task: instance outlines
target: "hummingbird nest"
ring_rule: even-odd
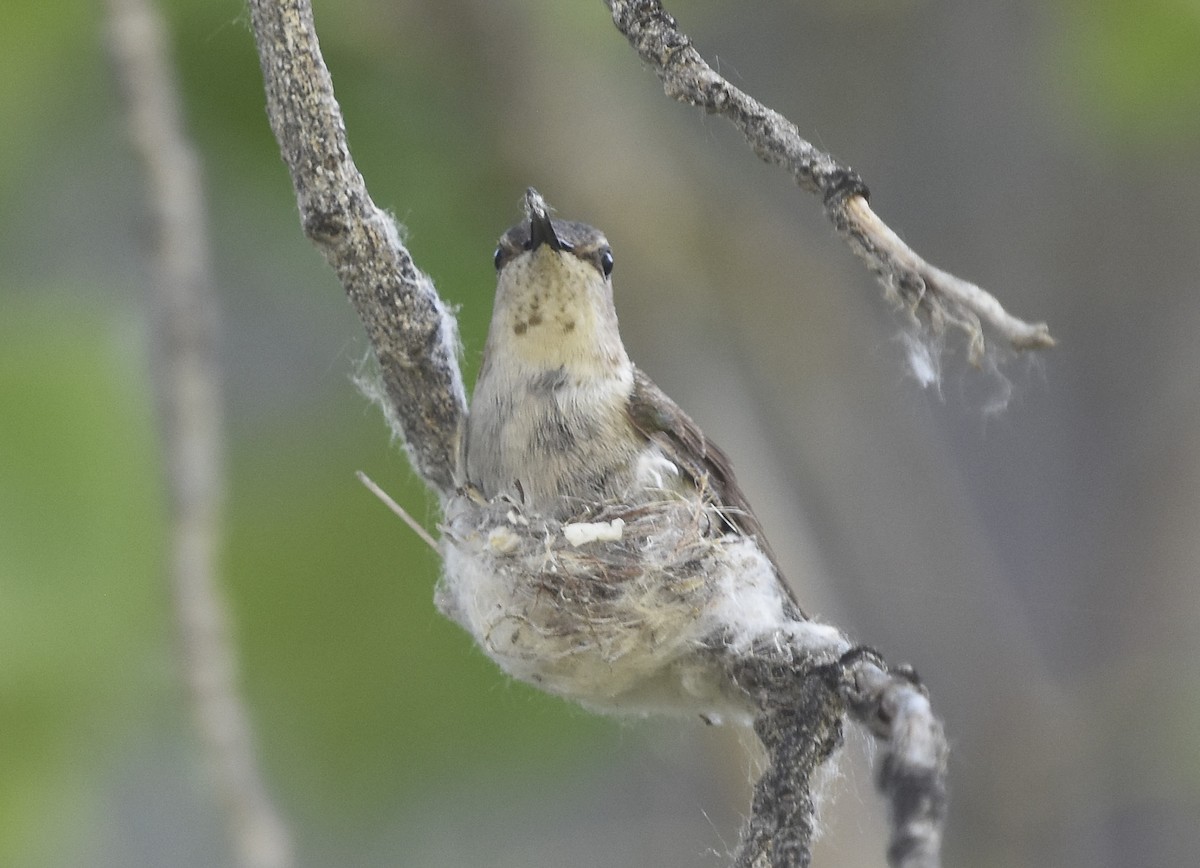
[[[760,642],[835,659],[850,646],[835,628],[798,618],[778,580],[774,566],[753,539],[726,531],[717,508],[705,499],[663,494],[661,498],[639,503],[605,503],[583,507],[567,521],[526,513],[507,498],[488,502],[462,495],[448,504],[441,542],[444,568],[435,598],[440,610],[475,636],[481,647],[510,675],[602,711],[700,713],[709,721],[749,722],[755,710],[751,698],[730,679],[720,658],[732,652],[745,655]]]

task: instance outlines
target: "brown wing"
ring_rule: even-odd
[[[739,486],[728,458],[722,450],[706,438],[699,426],[641,371],[634,368],[634,386],[629,405],[629,415],[634,427],[650,440],[658,444],[680,469],[690,475],[697,489],[706,489],[711,492],[713,502],[720,508],[720,515],[729,530],[747,536],[753,536],[774,567],[777,576],[794,604],[800,608],[791,589],[784,580],[775,555],[766,539],[761,526]]]

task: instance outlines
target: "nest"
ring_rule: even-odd
[[[670,497],[642,504],[597,504],[564,521],[527,514],[508,501],[480,502],[464,496],[449,504],[441,541],[445,569],[437,591],[438,608],[472,633],[485,651],[511,675],[602,710],[667,711],[677,708],[694,714],[698,704],[713,718],[745,710],[745,697],[731,690],[714,657],[732,644],[784,627],[784,597],[772,565],[753,539],[727,532],[715,506],[701,498]]]

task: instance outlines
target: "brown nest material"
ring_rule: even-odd
[[[765,641],[783,647],[805,643],[804,653],[837,654],[849,646],[834,628],[791,618],[774,568],[753,539],[726,532],[715,507],[704,500],[672,497],[636,505],[606,504],[579,510],[578,516],[566,521],[525,514],[509,501],[481,502],[463,496],[449,504],[441,545],[445,566],[436,597],[439,608],[473,634],[483,649],[510,675],[604,711],[699,713],[712,720],[732,717],[747,721],[753,710],[748,696],[732,684],[720,656]]]

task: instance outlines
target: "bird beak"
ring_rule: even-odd
[[[526,207],[530,221],[530,249],[535,250],[543,244],[548,244],[552,250],[558,251],[563,250],[564,246],[554,231],[546,202],[535,189],[529,188],[526,193]]]

